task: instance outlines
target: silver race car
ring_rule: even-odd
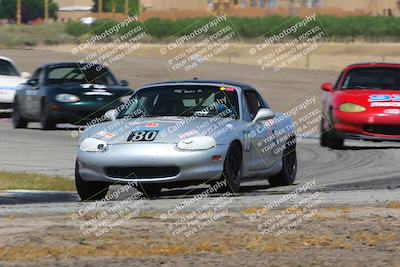
[[[175,81],[152,84],[139,88],[125,104],[115,110],[110,110],[107,114],[109,121],[97,124],[84,131],[80,137],[75,170],[77,190],[82,200],[104,198],[110,184],[135,184],[146,196],[157,196],[163,188],[171,188],[203,183],[224,185],[220,189],[237,192],[243,180],[266,179],[273,186],[293,184],[297,169],[295,127],[291,118],[281,113],[274,113],[254,88],[249,85],[228,81],[189,80],[191,81]]]

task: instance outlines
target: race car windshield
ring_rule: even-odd
[[[97,65],[91,66],[87,65],[77,66],[62,66],[50,68],[47,73],[46,80],[46,84],[91,84],[112,85],[116,85],[117,81],[107,68],[97,68]]]
[[[19,76],[19,74],[17,70],[15,68],[9,61],[3,60],[0,59],[0,75],[13,76]]]
[[[176,85],[172,86],[160,86],[139,90],[129,101],[130,105],[118,115],[121,117],[141,117],[176,116],[215,117],[213,116],[230,117],[235,119],[239,118],[239,112],[238,97],[236,91],[232,88],[198,85]]]
[[[400,90],[400,68],[357,68],[349,71],[343,83],[342,90],[351,89],[358,89],[395,90]]]

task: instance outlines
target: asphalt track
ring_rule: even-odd
[[[400,143],[374,143],[354,141],[346,141],[345,149],[336,151],[320,147],[318,143],[317,135],[314,134],[300,141],[298,147],[299,170],[295,186],[289,187],[269,188],[267,180],[243,184],[241,196],[264,196],[270,194],[287,192],[294,187],[315,179],[318,189],[322,191],[377,190],[384,192],[388,189],[395,189],[400,187],[399,161],[400,157]],[[321,94],[319,88],[321,82],[332,81],[336,78],[337,73],[333,72],[284,69],[278,72],[265,72],[254,66],[250,66],[215,63],[209,63],[202,66],[193,73],[178,73],[171,70],[161,60],[141,58],[127,57],[111,68],[118,78],[128,80],[133,88],[148,83],[162,80],[183,79],[194,77],[209,79],[227,79],[250,83],[258,89],[274,109],[280,111],[285,111],[305,98],[314,97],[319,100]],[[64,176],[73,178],[76,145],[77,139],[71,136],[71,127],[67,125],[62,125],[55,131],[43,131],[38,128],[38,124],[30,124],[29,129],[12,129],[9,119],[3,117],[0,121],[0,170],[23,172],[33,172]],[[71,57],[68,53],[28,50],[8,50],[0,49],[0,55],[11,57],[16,63],[20,71],[33,71],[39,64],[57,61],[70,61]],[[163,193],[164,198],[173,198],[185,192],[181,190],[170,190]],[[54,202],[76,200],[74,198],[60,198],[54,198]],[[0,196],[0,204],[9,203]]]

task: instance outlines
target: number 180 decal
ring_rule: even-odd
[[[144,130],[146,131],[135,131],[130,134],[127,140],[128,142],[130,141],[134,142],[139,141],[153,141],[156,137],[158,133],[158,131],[148,131]]]

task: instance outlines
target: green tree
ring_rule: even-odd
[[[130,15],[135,15],[140,12],[139,11],[139,0],[128,0],[128,6],[129,10],[128,13]],[[123,13],[125,13],[125,0],[115,0],[116,4],[116,12]],[[103,12],[112,12],[112,1],[114,0],[103,0]],[[93,0],[94,3],[93,8],[93,12],[98,12],[98,0]]]
[[[44,0],[21,0],[21,7],[22,23],[26,23],[34,19],[40,18],[44,18]],[[16,0],[0,0],[0,18],[4,19],[8,19],[15,20],[16,18]],[[50,18],[57,18],[57,12],[58,8],[57,4],[50,0],[49,1],[49,14]]]

